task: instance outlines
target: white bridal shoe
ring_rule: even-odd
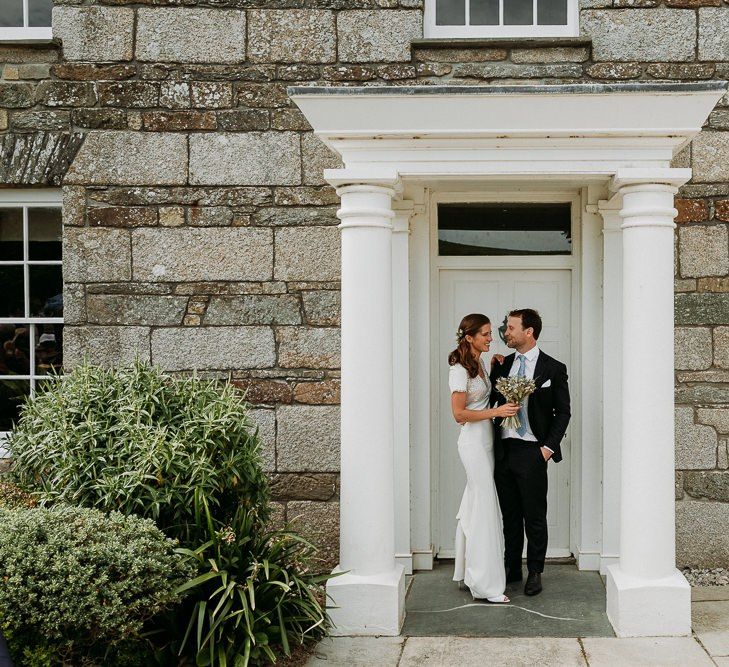
[[[510,600],[507,596],[502,594],[503,595],[487,598],[486,597],[487,602],[494,604],[505,604],[510,602]]]

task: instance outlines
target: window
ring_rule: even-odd
[[[63,302],[62,258],[62,224],[60,202],[60,192],[48,190],[31,191],[8,190],[0,192],[0,331],[0,432],[8,431],[17,417],[19,407],[26,396],[33,393],[47,374],[61,370],[62,358]]]
[[[487,37],[502,38],[579,36],[577,0],[426,0],[425,38],[450,37]]]
[[[440,256],[529,255],[571,255],[571,207],[569,203],[477,203],[438,204],[438,251]]]
[[[53,0],[0,0],[0,41],[17,41],[22,42],[45,41],[52,39],[51,19]]]

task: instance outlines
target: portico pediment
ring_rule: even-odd
[[[728,86],[724,81],[693,83],[577,84],[571,85],[368,87],[292,87],[288,92],[312,126],[317,136],[343,159],[344,170],[327,170],[327,178],[333,185],[360,180],[430,177],[480,177],[494,175],[613,175],[620,168],[667,168],[673,156],[700,131],[702,123]]]

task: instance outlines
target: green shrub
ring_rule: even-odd
[[[114,513],[107,515],[95,510],[59,505],[52,508],[0,509],[0,624],[20,665],[82,665],[137,664],[149,645],[141,639],[145,623],[179,601],[178,587],[192,576],[195,568],[175,552],[175,542],[166,537],[150,520]]]
[[[306,568],[315,550],[313,546],[293,533],[286,531],[261,532],[255,510],[240,507],[229,525],[222,526],[215,522],[202,501],[198,507],[200,523],[206,524],[210,539],[195,550],[179,549],[198,565],[199,576],[179,587],[178,591],[193,594],[184,601],[188,615],[185,634],[179,652],[195,659],[197,665],[232,665],[243,667],[249,664],[268,664],[275,661],[278,653],[290,654],[290,646],[321,639],[327,632],[331,622],[323,607],[325,596],[322,584],[332,575],[312,575]]]
[[[190,377],[171,377],[141,362],[128,368],[106,369],[89,365],[79,366],[66,376],[49,378],[34,399],[30,399],[6,444],[14,460],[11,474],[19,487],[36,495],[42,503],[62,502],[152,518],[169,536],[194,541],[193,494],[202,494],[216,518],[226,522],[240,504],[255,508],[264,519],[267,511],[268,489],[259,456],[260,441],[242,395],[232,385]]]

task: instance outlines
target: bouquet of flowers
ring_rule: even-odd
[[[500,377],[496,383],[496,389],[505,397],[508,402],[521,405],[524,399],[536,390],[536,384],[534,380],[523,376],[514,376]],[[516,430],[522,425],[517,414],[509,417],[505,417],[502,423],[502,427]]]

